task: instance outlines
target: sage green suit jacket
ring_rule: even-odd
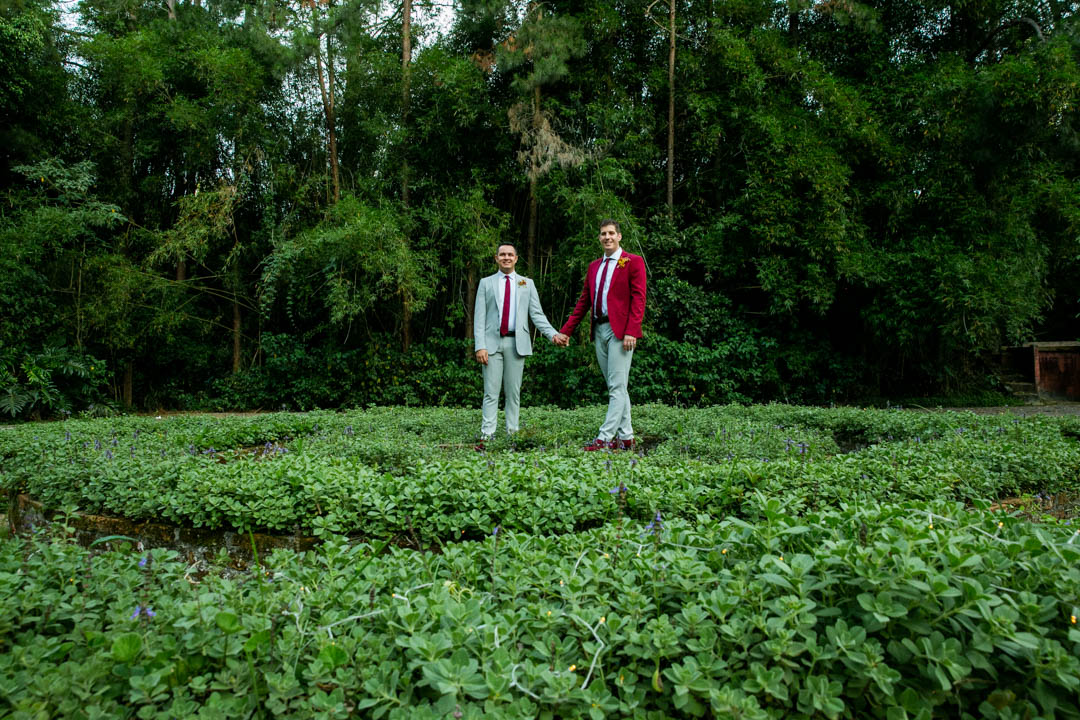
[[[491,354],[499,351],[500,344],[500,329],[504,289],[503,275],[501,271],[481,279],[477,290],[474,311],[474,352],[485,348]],[[515,327],[515,345],[518,355],[525,356],[532,354],[531,334],[528,330],[528,320],[532,320],[533,324],[546,338],[551,339],[558,333],[545,316],[533,280],[518,275]]]

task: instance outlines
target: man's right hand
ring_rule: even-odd
[[[483,349],[476,351],[475,356],[478,362],[484,365],[488,365],[488,353],[486,349]]]

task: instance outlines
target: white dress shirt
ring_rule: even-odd
[[[516,332],[516,314],[517,296],[518,284],[521,278],[513,271],[509,274],[510,282],[510,306],[508,322],[508,332]],[[501,302],[505,293],[506,274],[504,272],[502,277],[498,278],[497,296]]]
[[[601,279],[604,275],[605,265],[607,266],[607,275],[603,292],[598,304],[602,316],[608,316],[607,299],[611,284],[611,277],[619,259],[622,255],[622,250],[620,246],[610,257],[602,257],[594,281],[594,285],[598,290]]]

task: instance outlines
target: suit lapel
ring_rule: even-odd
[[[522,310],[527,310],[528,304],[528,283],[521,285],[519,284],[516,289],[517,296],[516,319],[516,328],[522,329],[522,322],[525,317]],[[519,283],[524,281],[523,278]]]
[[[597,272],[603,259],[601,256],[601,258],[593,261],[590,265],[588,270],[591,301],[591,306],[596,307],[597,283]]]
[[[611,299],[621,297],[617,288],[621,288],[623,285],[615,283],[616,276],[620,273],[619,261],[614,261],[612,265],[611,272],[608,281],[608,291],[609,315]],[[625,252],[620,256],[620,260],[626,256]]]
[[[500,281],[504,273],[499,272],[489,278],[490,282],[489,287],[494,296],[497,309],[496,322],[496,328],[501,322],[503,303],[503,294]]]

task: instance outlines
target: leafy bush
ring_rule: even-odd
[[[12,349],[0,352],[0,413],[19,418],[50,416],[62,413],[69,415],[75,410],[84,410],[101,401],[107,376],[103,362],[83,352],[63,347],[49,347],[37,352],[19,354]]]
[[[213,417],[125,418],[22,427],[0,434],[0,465],[3,486],[27,492],[53,510],[72,505],[88,511],[209,528],[286,530],[326,528],[373,538],[396,539],[425,544],[485,535],[495,526],[529,533],[569,533],[613,520],[618,506],[609,491],[623,484],[633,489],[622,512],[643,521],[657,508],[681,517],[747,515],[742,503],[755,488],[805,509],[946,498],[971,503],[1027,492],[1075,489],[1080,475],[1080,447],[1060,419],[994,417],[969,414],[768,406],[683,409],[648,404],[635,410],[645,455],[580,453],[603,414],[603,407],[568,410],[525,408],[523,431],[513,439],[499,438],[479,454],[474,450],[477,410],[377,408],[353,411]]]
[[[500,531],[481,541],[452,544],[437,554],[358,544],[331,535],[315,553],[277,552],[240,577],[215,570],[197,580],[175,551],[89,550],[44,535],[0,541],[0,714],[72,717],[221,717],[269,713],[276,717],[497,718],[551,717],[962,718],[1076,717],[1080,712],[1080,633],[1077,629],[1080,550],[1067,528],[1047,528],[947,502],[879,504],[794,514],[782,499],[756,494],[747,500],[750,519],[653,516],[650,523],[621,521],[575,535],[548,537]]]

